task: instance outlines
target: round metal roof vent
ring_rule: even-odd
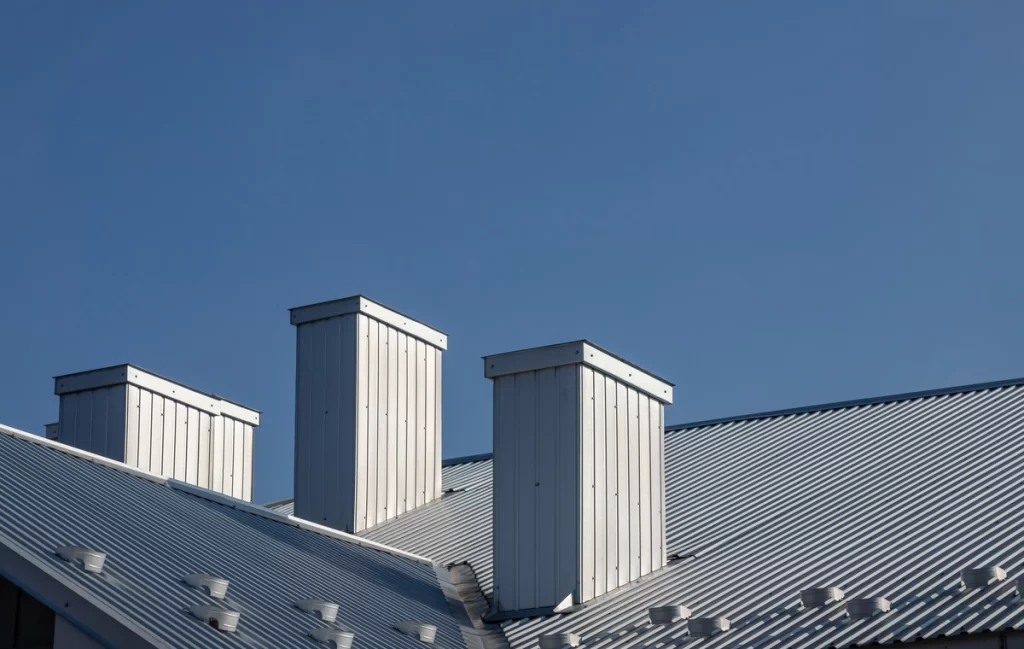
[[[539,636],[539,641],[540,649],[562,649],[566,646],[575,648],[579,646],[581,639],[577,634],[566,632],[560,633],[546,634]]]
[[[811,588],[805,589],[800,592],[800,600],[802,605],[809,608],[814,607],[819,607],[843,600],[845,594],[841,589],[834,587],[826,587],[824,588]]]
[[[1004,581],[1007,577],[1006,573],[1000,566],[988,566],[974,568],[964,569],[961,574],[961,579],[964,587],[969,589],[984,588],[996,582]]]
[[[91,573],[98,574],[102,572],[103,567],[107,554],[104,552],[80,546],[64,546],[57,549],[56,553],[64,560],[80,566],[84,570]]]
[[[857,619],[869,618],[879,614],[887,612],[891,609],[891,605],[890,601],[883,597],[863,597],[847,600],[847,613],[850,618]]]
[[[229,585],[229,580],[202,573],[194,573],[184,577],[184,581],[191,587],[205,592],[215,599],[224,599]]]
[[[355,635],[352,631],[329,627],[324,627],[311,630],[308,634],[320,643],[330,645],[338,649],[350,649],[353,643]]]
[[[295,606],[303,611],[319,615],[320,619],[327,623],[335,623],[339,609],[339,605],[335,603],[319,599],[305,599],[296,602]]]
[[[195,617],[205,622],[214,629],[224,632],[232,632],[236,631],[240,617],[240,612],[209,605],[195,605],[190,608],[190,613]]]
[[[730,621],[724,617],[706,617],[702,618],[692,618],[688,620],[688,630],[691,636],[705,637],[709,637],[730,629]]]
[[[649,608],[648,612],[651,623],[658,625],[665,625],[672,624],[676,621],[689,618],[691,614],[691,610],[681,605],[664,605]]]
[[[405,634],[415,637],[421,641],[428,644],[433,643],[436,635],[436,626],[422,622],[416,621],[403,621],[395,625],[396,629]]]

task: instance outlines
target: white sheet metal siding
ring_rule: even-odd
[[[126,386],[122,384],[74,393],[61,395],[59,426],[61,442],[120,461],[125,461]]]
[[[561,604],[568,598],[578,601],[580,596],[578,523],[580,490],[579,456],[580,368],[577,364],[497,377],[494,381],[494,457],[495,487],[494,506],[495,600],[500,610],[518,610],[551,607]]]
[[[128,414],[124,461],[129,465],[245,500],[252,500],[253,426],[226,416],[213,415],[138,386],[128,385]]]
[[[557,606],[570,596],[580,604],[665,566],[662,403],[631,386],[590,367],[578,364],[498,376],[494,380],[495,504],[494,523],[495,598],[500,610],[510,611]]]
[[[665,566],[663,452],[663,404],[634,388],[589,367],[582,367],[581,372],[582,402],[581,438],[582,442],[581,566],[582,601],[586,601]]]
[[[133,384],[122,384],[102,388],[62,394],[60,407],[61,427],[68,431],[60,436],[62,442],[136,467],[245,500],[252,500],[253,425],[224,415],[215,415]]]
[[[304,323],[297,326],[295,502],[295,516],[351,532],[359,532],[396,517],[441,496],[440,448],[441,440],[441,350],[390,325],[358,312]]]

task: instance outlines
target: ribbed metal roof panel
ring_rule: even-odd
[[[1017,477],[1024,463],[1024,382],[1017,381],[729,420],[673,429],[666,433],[667,538],[669,553],[682,557],[660,572],[589,603],[582,611],[556,617],[505,622],[503,627],[514,648],[537,647],[539,634],[570,630],[582,636],[583,646],[613,649],[673,646],[791,648],[862,645],[1011,628],[1024,629],[1024,606],[1013,595],[1013,580],[1024,574],[1024,482]],[[479,460],[444,468],[444,488],[473,484],[469,491],[446,494],[442,501],[369,531],[368,537],[446,562],[469,561],[487,593],[491,588],[491,462]],[[849,597],[884,596],[892,602],[892,611],[866,620],[848,620],[842,603],[811,609],[800,607],[799,590],[824,585],[841,587]],[[647,618],[647,608],[668,603],[687,605],[695,616],[726,616],[733,628],[710,638],[689,638],[685,623],[652,627]],[[964,567],[999,564],[1010,579],[985,589],[961,590],[958,575]]]
[[[170,646],[200,649],[220,647],[315,647],[306,632],[322,623],[292,606],[296,600],[316,596],[341,604],[338,621],[356,631],[356,647],[421,647],[421,643],[390,628],[401,619],[421,620],[437,626],[438,643],[444,646],[465,646],[432,567],[382,551],[366,548],[226,505],[88,461],[80,457],[9,434],[0,434],[0,532],[40,560],[49,563],[68,582],[86,591],[93,599],[120,611]],[[186,614],[189,605],[214,602],[181,582],[184,576],[201,570],[231,580],[225,605],[243,613],[237,634],[218,633]],[[64,562],[53,553],[64,544],[80,544],[107,552],[103,575],[93,576]]]
[[[492,553],[492,463],[488,460],[447,466],[442,469],[443,488],[455,490],[443,494],[441,499],[377,527],[364,531],[360,536],[427,557],[444,564],[468,562],[474,571],[482,591],[489,596],[493,588]]]
[[[680,429],[666,435],[668,538],[671,553],[690,555],[649,579],[600,599],[576,613],[551,618],[508,622],[503,627],[514,647],[535,647],[538,634],[565,629],[580,634],[586,647],[655,647],[677,644],[686,637],[685,625],[653,627],[646,620],[646,607],[670,602],[688,605],[696,616],[726,616],[734,628],[709,639],[688,638],[687,647],[839,647],[1024,626],[1024,611],[1008,581],[982,590],[960,590],[959,570],[974,565],[1001,565],[1013,578],[1022,572],[1024,541],[1018,532],[1024,522],[1024,483],[1017,476],[1024,461],[1024,387],[1012,386]],[[848,620],[842,603],[814,609],[801,608],[797,595],[802,588],[824,584],[840,586],[850,596],[884,596],[892,602],[892,611],[866,620]]]

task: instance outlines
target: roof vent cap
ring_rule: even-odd
[[[681,605],[664,605],[649,608],[648,612],[651,623],[658,625],[665,625],[672,624],[676,621],[689,618],[691,614],[691,610]]]
[[[568,632],[560,633],[546,634],[539,636],[540,649],[562,649],[566,646],[575,648],[579,646],[581,639],[577,634]]]
[[[320,599],[303,599],[295,603],[296,607],[306,612],[318,614],[321,620],[327,623],[334,623],[337,617],[340,605]]]
[[[212,598],[221,599],[225,597],[229,584],[229,580],[202,573],[194,573],[184,577],[184,581],[190,586],[198,590],[207,592]]]
[[[396,623],[395,628],[400,632],[417,638],[422,642],[430,644],[434,642],[437,629],[434,625],[416,621],[404,621]]]
[[[969,589],[984,588],[996,582],[1004,581],[1007,576],[1005,571],[1000,566],[988,566],[984,567],[963,569],[961,577],[964,587]]]
[[[337,649],[348,649],[352,646],[355,635],[352,631],[331,627],[322,627],[314,629],[309,632],[309,636],[323,644],[332,645]]]
[[[702,618],[691,618],[688,622],[688,629],[691,636],[709,637],[730,629],[730,621],[724,617],[706,617]]]
[[[240,612],[209,605],[195,605],[190,608],[190,613],[196,618],[204,621],[210,626],[218,631],[227,632],[232,632],[236,631],[240,617]]]
[[[80,565],[82,569],[88,572],[96,574],[101,574],[107,554],[104,552],[80,546],[64,546],[57,549],[56,553],[63,559],[68,562]]]
[[[860,598],[854,598],[847,601],[847,613],[850,618],[857,619],[869,618],[881,613],[889,612],[891,605],[889,600],[883,597],[862,597]]]
[[[800,592],[800,600],[803,606],[808,608],[825,606],[829,604],[843,600],[845,594],[841,589],[834,587],[826,587],[824,588],[811,588],[805,589]]]

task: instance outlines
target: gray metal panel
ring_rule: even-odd
[[[557,606],[578,592],[579,550],[578,530],[579,486],[578,454],[579,426],[578,366],[564,366],[497,377],[495,384],[495,469],[499,488],[495,494],[496,601],[500,610],[518,610]]]
[[[340,540],[209,499],[105,466],[5,432],[0,438],[0,532],[62,581],[105,609],[114,610],[159,640],[161,645],[185,649],[212,649],[236,647],[301,649],[314,646],[306,632],[321,623],[292,605],[296,600],[313,595],[341,604],[340,622],[356,631],[356,646],[377,649],[415,649],[424,645],[392,628],[397,619],[420,620],[436,626],[438,647],[466,646],[432,567],[406,558]],[[190,605],[210,600],[182,583],[182,576],[200,569],[231,579],[226,605],[243,612],[237,634],[219,633],[184,612]],[[102,549],[108,553],[103,575],[91,575],[61,560],[53,552],[58,545],[71,541]],[[76,599],[68,615],[80,610]],[[0,573],[11,566],[0,562]]]
[[[987,635],[941,636],[1024,627],[1024,609],[1012,594],[1014,578],[1024,574],[1024,544],[1018,531],[1024,526],[1024,484],[1014,478],[1024,465],[1024,380],[859,402],[668,430],[663,441],[667,553],[697,556],[680,560],[625,589],[592,600],[583,610],[563,616],[503,623],[513,648],[535,648],[538,634],[565,631],[579,632],[587,646],[615,649],[699,644],[703,648],[813,649],[934,638],[937,646],[972,645]],[[366,536],[447,562],[469,561],[485,594],[492,594],[492,501],[509,490],[500,486],[505,463],[496,458],[492,467],[500,488],[491,491],[492,462],[484,458],[444,468],[445,488],[470,487],[465,491],[445,494],[440,503],[370,530]],[[881,594],[893,601],[893,610],[870,620],[848,621],[840,605],[805,610],[798,603],[800,589],[834,583],[852,596]],[[734,628],[711,638],[687,638],[685,625],[651,626],[646,608],[668,602],[690,605],[697,616],[725,615],[735,622]],[[983,589],[964,591],[958,584],[960,570],[974,564],[998,564],[1009,573],[1009,581]],[[664,427],[661,409],[652,409],[651,428]],[[495,380],[494,391],[506,390],[511,376]],[[595,389],[595,411],[601,412],[602,389]],[[504,533],[495,519],[495,545]]]
[[[59,425],[62,437],[61,441],[70,445],[124,462],[126,437],[127,397],[126,385],[121,384],[73,393],[68,393],[60,395],[60,416]]]
[[[357,312],[325,319],[316,319],[297,327],[296,432],[296,516],[351,532],[371,528],[440,496],[438,444],[439,350],[387,324]]]
[[[296,432],[295,461],[296,515],[311,521],[348,531],[352,530],[355,501],[353,464],[355,457],[355,398],[357,366],[356,347],[357,340],[355,315],[312,322],[297,329],[296,404]]]

